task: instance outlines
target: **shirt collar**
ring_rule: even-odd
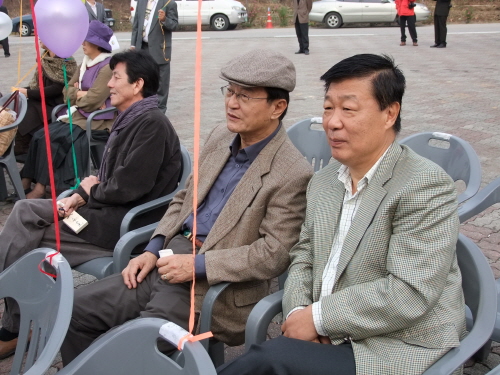
[[[383,159],[387,153],[390,147],[384,152],[384,153],[371,168],[357,184],[357,192],[361,191],[371,180],[375,174],[378,167]],[[344,185],[346,190],[352,195],[352,181],[349,169],[347,166],[342,164],[338,171],[338,178]]]
[[[239,134],[236,135],[229,147],[231,152],[235,158],[239,152],[245,153],[250,161],[253,162],[266,145],[272,140],[282,127],[282,123],[280,121],[279,125],[274,132],[264,139],[252,145],[247,147],[240,150],[241,139]]]

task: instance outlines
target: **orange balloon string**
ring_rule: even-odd
[[[201,71],[202,63],[201,12],[202,0],[198,0],[197,36],[196,41],[195,70],[195,86],[194,109],[194,133],[193,152],[194,156],[193,175],[193,227],[192,229],[193,239],[196,238],[197,230],[198,185],[199,159],[200,131],[201,107]],[[194,336],[191,334],[194,329],[195,307],[195,267],[194,267],[196,252],[196,246],[193,240],[193,250],[192,255],[193,263],[190,305],[189,328],[189,334],[181,338],[177,347],[181,348],[184,341],[194,342],[214,336],[209,332]]]
[[[55,191],[54,175],[52,161],[53,159],[50,144],[50,140],[46,107],[46,100],[45,96],[41,60],[40,49],[38,41],[38,31],[36,19],[36,15],[34,9],[34,1],[30,0],[30,4],[35,32],[35,46],[38,66],[39,84],[41,98],[41,102],[43,121],[45,137],[47,157],[47,161],[49,172],[49,178],[51,189],[51,193],[55,228],[56,246],[56,252],[48,256],[50,265],[52,263],[52,258],[60,252],[60,242],[59,219]],[[56,275],[52,275],[42,270],[41,266],[38,267],[40,271],[56,278]]]

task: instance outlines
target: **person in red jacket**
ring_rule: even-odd
[[[418,46],[416,27],[415,26],[416,18],[414,10],[415,4],[415,0],[395,0],[396,5],[397,13],[399,17],[399,21],[401,32],[401,41],[400,46],[406,46],[406,38],[405,29],[407,23],[408,25],[408,29],[413,42],[413,46]]]

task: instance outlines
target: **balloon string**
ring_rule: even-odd
[[[202,56],[201,20],[201,10],[202,0],[198,0],[197,36],[196,41],[195,74],[195,86],[194,109],[194,140],[193,144],[194,149],[193,182],[193,225],[192,232],[195,240],[197,232],[198,182],[199,158],[200,131],[201,105],[201,78]],[[190,299],[189,334],[183,337],[179,340],[178,347],[181,348],[184,341],[197,341],[208,338],[213,336],[211,332],[204,333],[194,336],[191,334],[194,329],[195,307],[195,265],[196,247],[195,242],[193,239],[192,255],[193,263]]]
[[[43,120],[45,138],[47,157],[47,162],[49,173],[49,178],[51,189],[51,194],[53,210],[55,234],[56,240],[56,252],[47,256],[50,264],[52,265],[52,258],[60,252],[60,237],[59,218],[56,201],[55,188],[54,175],[52,161],[53,160],[51,151],[50,138],[46,105],[46,101],[44,89],[43,75],[41,63],[40,47],[37,41],[39,40],[37,28],[36,15],[34,8],[34,1],[30,0],[32,16],[35,32],[35,47],[37,59],[39,83],[40,89],[42,114]],[[39,265],[38,267],[41,272],[48,274]],[[49,275],[56,278],[56,275]]]
[[[18,86],[18,85],[21,80],[19,77],[20,77],[21,71],[21,48],[19,48],[18,55],[18,83],[14,86]],[[22,13],[23,15],[22,6],[23,5],[22,0],[20,2],[20,14],[19,32],[20,42],[22,39]]]
[[[69,95],[67,98],[67,105],[68,109],[67,113],[69,118],[69,122],[72,150],[72,157],[75,174],[75,185],[69,189],[77,189],[81,182],[79,177],[76,157],[76,153],[74,144],[73,131],[73,125],[70,101]],[[64,81],[67,94],[69,89],[68,84],[66,66],[66,58],[63,62],[63,69]]]

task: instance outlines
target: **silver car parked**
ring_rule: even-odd
[[[338,28],[347,23],[383,23],[398,22],[398,17],[394,0],[320,0],[313,3],[312,9],[309,15],[310,20],[316,22],[325,23],[328,28]],[[429,9],[424,4],[418,3],[415,8],[416,22],[428,19],[430,15]]]

